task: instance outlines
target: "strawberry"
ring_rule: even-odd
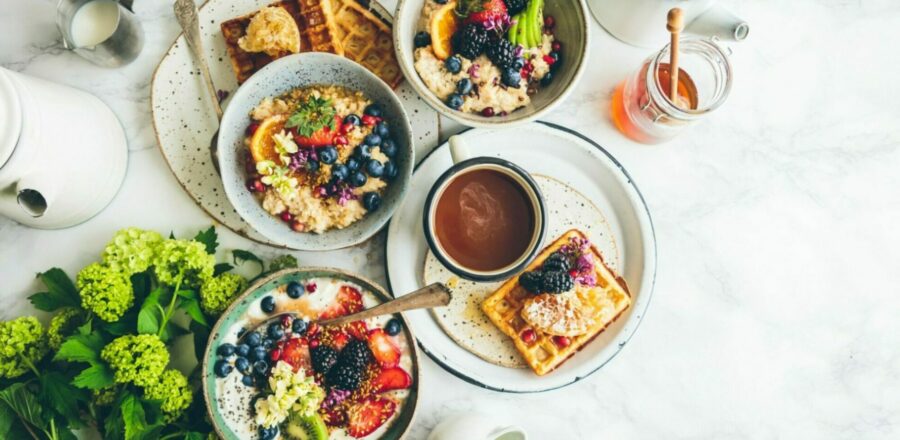
[[[352,336],[356,339],[361,340],[366,340],[367,338],[368,328],[364,321],[356,321],[351,323],[346,326],[346,331]]]
[[[346,333],[340,331],[336,332],[331,336],[332,344],[338,351],[342,350],[350,340],[350,336]]]
[[[375,358],[384,368],[388,368],[396,366],[399,362],[401,354],[400,350],[386,333],[382,329],[379,328],[369,331],[368,338],[368,344]]]
[[[394,414],[397,405],[394,401],[383,397],[370,396],[353,404],[347,411],[348,420],[347,433],[353,437],[360,438],[367,436],[376,430],[382,425]]]
[[[323,419],[328,426],[336,427],[340,427],[346,425],[347,421],[347,414],[341,406],[337,406],[324,410]]]
[[[410,388],[412,380],[409,374],[400,367],[394,367],[381,370],[371,381],[375,393],[380,393],[392,390],[403,389]]]
[[[335,116],[335,129],[332,129],[326,126],[314,132],[308,137],[299,135],[294,132],[294,140],[298,145],[306,147],[320,147],[328,145],[333,145],[334,141],[336,135],[341,132],[342,119],[338,116]]]
[[[310,372],[311,368],[311,361],[308,344],[301,338],[292,338],[285,342],[281,348],[281,360],[290,364],[297,372],[301,367]]]
[[[347,285],[340,286],[339,292],[336,298],[337,302],[343,305],[346,310],[350,313],[355,313],[363,310],[362,296],[358,289]]]
[[[459,5],[460,10],[468,13],[465,23],[476,23],[484,25],[487,29],[493,29],[500,26],[504,26],[509,23],[509,15],[504,0],[464,0]]]

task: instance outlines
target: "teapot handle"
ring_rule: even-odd
[[[25,212],[32,217],[37,218],[42,217],[50,206],[54,198],[56,192],[53,185],[47,183],[49,179],[42,179],[38,176],[33,174],[22,178],[17,182],[15,191],[18,205]]]

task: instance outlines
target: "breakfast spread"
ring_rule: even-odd
[[[544,0],[426,0],[414,39],[415,53],[415,68],[425,85],[451,109],[485,116],[504,115],[529,104],[539,88],[550,84],[556,70],[561,64],[561,44],[554,36],[554,18],[543,14]]]
[[[392,137],[390,122],[385,119],[380,105],[369,100],[363,93],[334,85],[322,85],[295,89],[281,96],[263,99],[251,112],[245,140],[246,154],[247,189],[257,195],[264,210],[282,220],[295,231],[320,233],[349,226],[380,207],[383,193],[393,179],[397,178],[398,168],[395,160],[399,146]]]
[[[240,438],[315,440],[354,438],[376,439],[383,436],[402,412],[414,385],[410,372],[413,368],[412,349],[400,319],[389,316],[382,316],[335,327],[322,327],[314,321],[355,313],[380,303],[373,294],[355,283],[328,277],[314,277],[277,286],[269,293],[251,302],[243,315],[223,331],[225,335],[215,349],[216,402],[228,428]]]
[[[545,249],[523,273],[507,281],[482,303],[482,310],[514,343],[517,350],[536,374],[544,375],[557,368],[620,316],[631,305],[631,295],[624,281],[607,266],[599,252],[579,230],[569,230]]]

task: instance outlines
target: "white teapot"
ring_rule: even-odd
[[[123,129],[112,111],[96,97],[82,91],[8,70],[0,67],[0,214],[27,226],[45,229],[55,229],[76,225],[94,216],[112,200],[122,183],[127,166],[128,149]]]
[[[520,427],[498,423],[497,419],[476,413],[461,413],[449,417],[438,424],[426,439],[429,440],[527,440],[527,436],[524,430]]]
[[[641,47],[658,48],[668,42],[669,34],[665,26],[667,13],[672,7],[682,8],[686,32],[709,37],[715,37],[727,41],[741,41],[749,35],[749,24],[737,17],[713,0],[586,0],[594,17],[610,34],[626,43]]]

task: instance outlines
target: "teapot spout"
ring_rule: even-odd
[[[724,41],[741,41],[747,38],[749,31],[749,24],[736,16],[719,4],[717,4],[698,16],[685,27],[684,31],[703,36],[716,37]]]
[[[17,182],[15,191],[16,193],[16,198],[19,208],[28,215],[34,218],[42,217],[46,212],[52,201],[53,190],[45,184],[41,184],[31,177],[26,177]]]

